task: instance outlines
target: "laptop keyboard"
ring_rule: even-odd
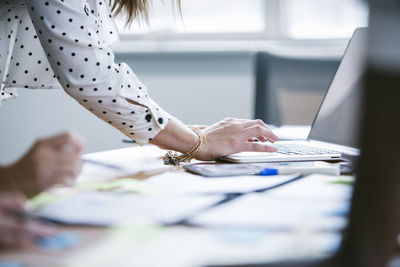
[[[280,144],[274,146],[278,148],[279,149],[277,153],[279,153],[289,155],[310,155],[329,154],[340,154],[340,152],[332,150],[325,149],[313,147],[305,145],[297,144]]]

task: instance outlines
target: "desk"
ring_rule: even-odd
[[[187,225],[163,226],[147,221],[137,220],[123,227],[102,227],[60,226],[61,231],[71,231],[79,234],[81,241],[78,246],[64,251],[48,252],[37,249],[17,250],[9,250],[0,252],[0,261],[16,261],[21,262],[26,266],[97,266],[175,266],[202,266],[206,264],[238,263],[270,261],[292,258],[316,257],[329,255],[338,243],[339,234],[337,232],[321,231],[314,233],[303,228],[288,231],[282,230],[256,229],[238,229],[195,227]],[[133,175],[139,179],[145,179],[155,173],[169,172],[173,171],[184,172],[181,168],[163,166],[160,158],[166,152],[153,146],[145,146],[110,151],[86,155],[86,158],[122,165],[129,165],[131,169],[147,167],[148,171]],[[98,167],[85,165],[78,180],[78,184],[93,181],[103,181],[111,178],[107,171]],[[56,194],[74,194],[83,190],[77,188],[71,189],[59,188],[50,192]]]

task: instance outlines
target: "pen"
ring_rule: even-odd
[[[278,169],[274,168],[265,168],[259,172],[258,175],[264,176],[268,176],[277,175],[281,174]]]
[[[106,168],[111,169],[122,171],[126,170],[125,169],[119,166],[112,164],[101,162],[96,160],[84,159],[83,160],[84,162],[95,165],[101,166]]]
[[[297,173],[304,175],[314,174],[316,173],[320,174],[333,175],[339,175],[340,173],[340,167],[339,165],[335,165],[332,167],[321,168],[315,167],[314,168],[308,167],[291,167],[269,168],[264,168],[257,174],[263,176],[284,175],[296,174]]]

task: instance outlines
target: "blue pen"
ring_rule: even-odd
[[[84,162],[95,165],[110,169],[112,169],[120,171],[127,171],[124,168],[116,165],[103,162],[95,160],[85,159],[83,159]]]
[[[273,168],[265,168],[259,172],[258,175],[267,176],[277,175],[281,173],[277,170],[279,169]]]
[[[266,176],[281,175],[299,174],[306,175],[318,173],[318,174],[335,175],[340,175],[340,168],[339,164],[332,164],[324,162],[312,162],[309,164],[295,164],[283,166],[276,168],[272,168],[268,167],[261,170],[258,175]]]

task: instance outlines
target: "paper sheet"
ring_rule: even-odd
[[[110,192],[85,192],[56,202],[45,206],[34,212],[40,217],[67,224],[107,226],[128,220],[132,218],[143,218],[165,223],[172,223],[184,219],[202,209],[223,200],[221,196],[147,196],[132,194],[118,194]]]
[[[199,194],[222,193],[243,193],[275,186],[291,180],[298,175],[264,176],[258,176],[254,175],[250,176],[225,177],[213,178],[208,178],[184,172],[168,172],[151,178],[142,182],[147,185],[149,185],[169,193],[182,194]]]
[[[347,224],[347,219],[345,215],[349,212],[352,188],[347,185],[337,184],[330,183],[336,177],[317,175],[313,175],[292,183],[280,188],[275,189],[269,192],[258,194],[250,194],[214,208],[196,216],[190,220],[191,223],[204,226],[212,227],[255,228],[276,230],[280,229],[285,230],[293,230],[304,229],[308,231],[338,231],[343,229]]]
[[[84,155],[83,159],[89,161],[84,163],[81,174],[77,181],[84,182],[103,181],[108,180],[111,178],[127,176],[147,172],[167,171],[174,167],[163,165],[162,157],[165,153],[165,151],[158,148],[157,146],[147,145],[142,147],[136,147],[124,149],[113,150]],[[119,168],[111,168],[106,166],[111,165]]]
[[[305,235],[301,232],[276,232],[252,230],[226,230],[222,229],[214,230],[185,227],[170,227],[152,230],[147,226],[142,229],[138,227],[132,232],[113,234],[91,246],[82,249],[70,257],[59,260],[57,266],[91,267],[126,266],[152,266],[173,267],[231,265],[255,263],[259,262],[270,263],[284,260],[297,259],[310,259],[315,257],[328,256],[335,252],[340,242],[340,234],[334,233],[322,233]],[[154,233],[151,238],[141,238],[140,233],[149,231]]]
[[[348,184],[354,181],[354,177],[350,176],[342,176],[339,178],[334,176],[315,174],[306,177],[300,180],[295,183],[289,184],[276,190],[270,192],[270,196],[278,197],[288,199],[298,200],[323,201],[348,201],[352,198],[353,187]],[[341,183],[337,183],[337,181],[341,181]],[[349,183],[342,183],[346,181]]]

